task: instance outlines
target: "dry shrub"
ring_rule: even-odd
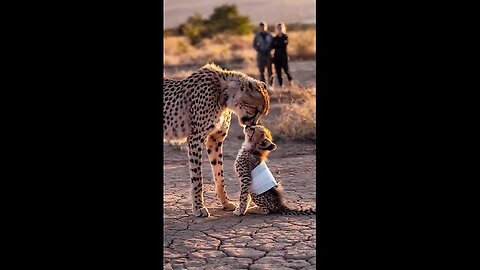
[[[236,64],[246,64],[248,69],[255,70],[253,74],[257,74],[255,61],[256,53],[252,46],[253,34],[243,36],[223,34],[218,34],[210,38],[203,39],[195,46],[190,45],[187,38],[183,36],[170,36],[164,37],[164,55],[165,65],[203,65],[209,62],[216,62]],[[311,59],[315,58],[315,30],[311,29],[309,30],[288,32],[289,38],[289,45],[288,49],[291,59]]]
[[[251,35],[245,35],[243,36],[232,36],[230,39],[229,45],[232,50],[251,51],[255,52],[252,46],[253,37],[255,36]]]
[[[292,97],[296,95],[297,99],[291,99],[290,103],[282,104],[281,108],[282,108],[280,115],[276,117],[265,119],[265,124],[272,132],[275,139],[280,140],[286,139],[287,140],[312,141],[316,141],[316,100],[315,98],[316,88],[302,88],[298,87],[291,89],[290,94]]]
[[[228,62],[233,59],[232,52],[228,43],[215,42],[211,39],[204,39],[195,46],[192,46],[186,42],[185,43],[186,38],[182,39],[178,39],[178,37],[167,37],[165,44],[165,65],[203,65],[209,62],[213,62],[217,63],[224,62]]]
[[[295,86],[293,87],[287,87],[283,89],[279,88],[275,88],[275,90],[271,92],[270,97],[272,100],[276,100],[282,103],[302,103],[307,100],[311,99],[315,99],[316,95],[316,87],[305,87]]]
[[[254,51],[250,50],[240,49],[242,50],[231,50],[232,54],[232,58],[231,60],[233,64],[243,64],[238,68],[242,68],[250,66],[256,66],[256,54]]]
[[[194,47],[190,45],[186,37],[181,37],[176,36],[172,37],[168,37],[164,38],[164,65],[181,65],[189,62],[190,60],[189,55],[195,51]]]
[[[303,31],[289,32],[288,34],[289,38],[288,53],[291,59],[302,59],[300,60],[314,59],[316,56],[316,40],[315,42],[316,34],[314,29],[310,29]]]

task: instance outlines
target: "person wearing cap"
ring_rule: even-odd
[[[259,25],[259,29],[258,33],[254,37],[253,43],[253,47],[257,52],[257,56],[256,58],[257,62],[257,66],[259,70],[259,77],[260,81],[267,83],[264,74],[266,67],[268,76],[268,84],[271,88],[273,85],[273,77],[272,64],[271,47],[273,39],[272,34],[267,31],[267,23],[261,22]]]

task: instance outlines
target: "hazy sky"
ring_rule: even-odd
[[[265,21],[269,24],[274,24],[279,21],[283,21],[287,23],[299,22],[304,23],[315,23],[315,4],[316,0],[164,0],[164,27],[166,28],[178,26],[178,24],[185,22],[187,18],[196,12],[207,18],[211,15],[215,7],[225,4],[236,4],[241,15],[249,16],[251,21],[255,23]]]

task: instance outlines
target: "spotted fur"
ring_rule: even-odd
[[[243,215],[247,212],[261,214],[278,213],[286,215],[304,215],[317,214],[315,209],[300,210],[290,209],[285,203],[282,194],[283,192],[280,183],[260,195],[250,192],[252,180],[251,175],[252,170],[268,157],[269,152],[274,151],[277,147],[272,141],[272,137],[268,129],[262,126],[258,125],[251,127],[245,127],[244,132],[245,140],[235,162],[235,169],[241,181],[240,202],[239,206],[234,211],[234,215]],[[251,199],[258,207],[248,208]]]
[[[187,142],[191,183],[192,209],[194,215],[208,217],[209,215],[208,209],[204,206],[203,189],[203,180],[201,167],[202,161],[202,151],[206,148],[214,178],[217,197],[225,210],[234,210],[236,205],[228,199],[224,186],[223,155],[222,144],[227,135],[230,125],[232,111],[236,114],[241,125],[251,125],[257,123],[260,117],[268,113],[269,107],[269,98],[265,84],[239,72],[224,70],[213,64],[207,64],[184,79],[178,79],[164,78],[163,87],[163,128],[165,141],[174,141]]]

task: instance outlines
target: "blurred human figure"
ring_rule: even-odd
[[[276,73],[280,87],[283,87],[282,68],[287,76],[287,78],[292,86],[292,77],[289,71],[288,62],[287,46],[288,44],[288,36],[286,33],[286,28],[285,23],[281,22],[276,25],[276,35],[273,39],[272,44],[272,49],[274,49],[274,55],[273,60],[275,67]]]
[[[267,68],[268,78],[268,85],[273,87],[273,77],[272,64],[271,47],[273,39],[272,34],[267,31],[267,24],[264,22],[260,22],[258,32],[254,37],[253,44],[254,49],[257,51],[257,66],[259,70],[259,79],[264,82],[267,83],[264,76],[265,68]]]

